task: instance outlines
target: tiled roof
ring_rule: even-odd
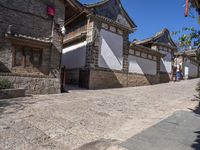
[[[44,43],[51,43],[52,41],[52,37],[47,38],[45,37],[35,37],[27,35],[22,34],[12,33],[11,28],[13,26],[9,25],[6,33],[5,36],[6,37],[20,38],[28,40],[36,41]]]
[[[162,53],[156,50],[143,46],[138,44],[132,43],[130,44],[130,48],[138,47],[146,51],[147,52],[151,53],[155,55],[162,56],[160,57],[164,56]]]
[[[119,26],[123,26],[121,27],[128,29],[128,27],[126,27],[119,23],[109,18],[102,16],[98,15],[94,15],[97,17],[111,23],[115,24]],[[131,29],[133,32],[134,30],[135,29]],[[130,30],[130,29],[129,29],[129,30]]]
[[[29,36],[28,35],[16,34],[10,34],[6,33],[5,36],[7,37],[11,36],[9,37],[22,38],[27,40],[31,40],[45,43],[51,43],[52,42],[52,38],[45,38],[39,37],[41,38]]]
[[[159,32],[158,32],[153,36],[149,38],[139,41],[137,41],[137,40],[133,42],[136,44],[142,44],[140,45],[144,44],[157,42],[155,41],[161,37],[166,34],[170,35],[169,30],[165,28],[164,29]],[[171,43],[175,48],[176,46],[176,45],[173,41],[169,35],[168,37]]]
[[[104,0],[94,3],[85,4],[83,5],[89,8],[90,7],[96,7],[104,4],[108,2],[110,0]]]
[[[197,55],[197,49],[191,49],[189,50],[181,51],[174,54],[178,55],[182,55],[195,56]]]
[[[106,14],[106,16],[101,14],[101,13],[94,11],[100,7],[103,7],[103,5],[109,5],[109,2],[112,3],[112,0],[103,0],[101,1],[96,3],[90,4],[84,4],[83,6],[88,9],[95,15],[97,16],[97,15],[102,17],[113,20],[115,22],[117,22],[116,18],[108,17]],[[136,25],[129,16],[123,7],[120,0],[115,0],[115,1],[119,6],[119,8],[122,13],[128,22],[128,24],[132,27],[130,28],[134,28],[138,27]],[[121,24],[123,25],[122,22]],[[105,8],[107,8],[106,6]],[[110,16],[112,16],[111,14]]]

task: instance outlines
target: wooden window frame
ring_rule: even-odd
[[[42,49],[34,48],[32,50],[32,59],[31,57],[32,61],[32,65],[36,67],[39,67],[42,63],[42,54],[43,50]],[[39,63],[38,64],[34,64],[33,60],[34,62],[33,58],[34,59],[33,57],[35,51],[38,55],[39,53]]]
[[[21,63],[22,65],[20,65],[16,64],[16,56],[17,52],[15,51],[17,51],[19,46],[17,45],[16,45],[13,52],[13,56],[12,61],[13,59],[13,66],[16,67],[22,67],[23,64],[24,64],[23,50],[19,50],[21,51],[22,58],[21,62],[22,61]]]
[[[38,67],[42,64],[43,50],[42,48],[33,47],[31,46],[19,45],[15,44],[14,46],[13,44],[13,54],[12,58],[13,62],[12,65],[13,63],[13,67],[21,67],[25,68],[34,67]],[[19,48],[20,46],[22,53],[22,65],[17,65],[16,62],[16,54],[17,48]],[[34,64],[33,61],[33,56],[35,51],[38,51],[39,57],[39,62],[38,64]],[[28,48],[30,52],[30,56],[29,61],[30,61],[30,65],[27,66],[26,61],[26,56],[27,58],[26,51],[27,51],[26,48]]]

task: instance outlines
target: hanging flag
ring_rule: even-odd
[[[189,0],[186,0],[185,10],[185,14],[184,14],[186,18],[188,16],[189,8]]]

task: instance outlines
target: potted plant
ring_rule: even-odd
[[[8,79],[0,78],[0,90],[5,89],[9,89],[13,88],[13,85],[12,84]]]

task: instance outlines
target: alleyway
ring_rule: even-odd
[[[113,139],[119,141],[124,141],[169,116],[178,110],[184,110],[189,111],[195,108],[198,102],[191,101],[196,93],[195,90],[196,85],[199,79],[198,79],[176,83],[163,84],[151,86],[130,88],[89,91],[73,91],[69,93],[56,95],[35,96],[31,97],[8,100],[0,100],[0,149],[4,150],[25,149],[69,149],[69,150],[77,148],[84,144],[101,139]]]

